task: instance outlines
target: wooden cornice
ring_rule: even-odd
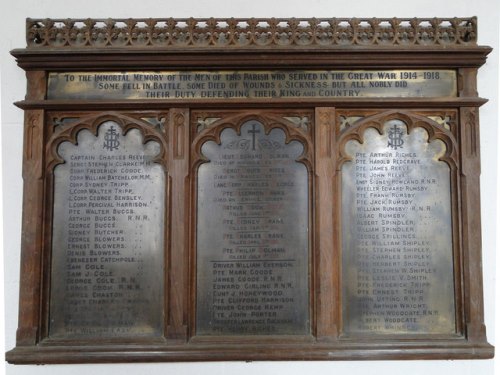
[[[16,49],[11,52],[16,58],[19,66],[26,70],[76,70],[171,69],[199,69],[208,68],[212,69],[247,68],[293,68],[330,69],[344,67],[355,68],[416,68],[424,66],[430,68],[451,67],[455,68],[476,67],[483,65],[492,48],[477,46],[476,47],[434,48],[409,48],[397,47],[380,49],[369,47],[333,48],[327,51],[315,49],[292,50],[238,50],[234,49],[188,50],[157,50],[149,49],[141,50],[119,49],[42,49],[38,50],[28,49]]]

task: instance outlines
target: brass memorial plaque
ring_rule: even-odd
[[[144,140],[138,129],[129,130],[124,136],[119,125],[112,121],[107,121],[99,127],[97,137],[87,130],[79,131],[76,145],[64,141],[58,148],[58,152],[64,163],[57,166],[55,170],[54,208],[49,336],[53,338],[146,336],[161,335],[163,331],[163,272],[165,174],[163,168],[152,160],[160,153],[160,143],[152,141],[143,144]]]
[[[455,318],[450,186],[450,169],[445,161],[439,160],[445,155],[446,145],[437,139],[429,143],[427,130],[415,127],[408,135],[407,126],[400,120],[391,120],[385,124],[382,136],[374,128],[369,128],[364,132],[362,145],[353,139],[346,144],[346,152],[352,159],[344,164],[342,170],[342,260],[343,310],[344,332],[348,334],[420,334],[433,333],[452,334],[455,330]]]
[[[222,130],[220,146],[211,140],[203,145],[202,152],[207,159],[198,169],[197,244],[197,292],[196,331],[197,335],[304,335],[310,331],[309,304],[309,206],[308,172],[305,165],[297,161],[305,148],[299,141],[293,141],[286,144],[284,130],[274,128],[267,135],[259,121],[251,120],[242,125],[240,135],[233,129]]]
[[[185,99],[200,100],[257,99],[318,99],[374,97],[457,97],[456,73],[452,70],[331,70],[230,71],[167,71],[119,72],[79,72],[49,73],[48,99],[85,99],[89,100],[116,99],[180,100]]]

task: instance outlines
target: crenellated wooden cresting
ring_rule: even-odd
[[[19,364],[255,360],[476,359],[492,358],[495,350],[487,341],[484,320],[481,251],[479,108],[487,101],[477,93],[476,76],[492,48],[478,45],[477,18],[432,18],[110,19],[26,19],[26,48],[11,51],[27,75],[26,99],[14,103],[25,111],[23,165],[24,184],[19,315],[16,347],[6,354],[9,362]]]

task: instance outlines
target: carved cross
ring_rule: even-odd
[[[248,130],[248,134],[252,134],[252,150],[255,151],[255,138],[256,134],[260,133],[260,130],[256,130],[256,125],[254,124],[252,124],[252,130]]]

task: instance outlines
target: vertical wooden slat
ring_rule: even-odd
[[[167,328],[167,339],[176,340],[183,342],[187,340],[188,302],[189,291],[188,272],[188,247],[189,199],[189,185],[188,181],[189,165],[189,120],[189,109],[180,109],[174,108],[169,111],[169,118],[167,131],[169,142],[169,168],[168,172],[171,184],[169,201],[170,207],[170,253],[168,265],[169,306]]]
[[[460,143],[461,173],[460,177],[462,217],[462,232],[464,279],[464,286],[465,302],[464,309],[465,314],[466,334],[469,341],[476,342],[482,342],[486,340],[486,332],[484,324],[483,289],[481,246],[480,187],[480,163],[479,140],[479,118],[477,108],[464,107],[460,109]]]
[[[460,112],[459,137],[460,141],[460,157],[461,171],[460,175],[461,199],[463,270],[463,280],[465,327],[467,339],[472,342],[486,342],[486,331],[484,323],[483,290],[481,243],[480,176],[479,115],[477,107],[461,107]],[[459,97],[477,97],[477,68],[460,68],[458,71]]]
[[[335,167],[333,156],[334,137],[335,133],[334,127],[335,109],[327,107],[317,107],[315,115],[316,120],[315,129],[315,137],[316,143],[315,156],[316,200],[316,218],[317,270],[317,318],[316,333],[318,341],[328,341],[333,340],[338,336],[337,325],[339,320],[338,307],[339,300],[338,291],[338,255],[335,247],[334,234],[334,195]]]
[[[40,305],[43,229],[43,182],[44,172],[43,167],[44,159],[43,155],[44,141],[44,110],[28,110],[25,112],[24,123],[23,180],[23,206],[21,252],[20,289],[19,316],[17,335],[17,346],[35,345],[39,339],[40,313]],[[28,84],[27,99],[37,100],[44,99],[46,88],[46,73],[42,71],[27,71]]]

